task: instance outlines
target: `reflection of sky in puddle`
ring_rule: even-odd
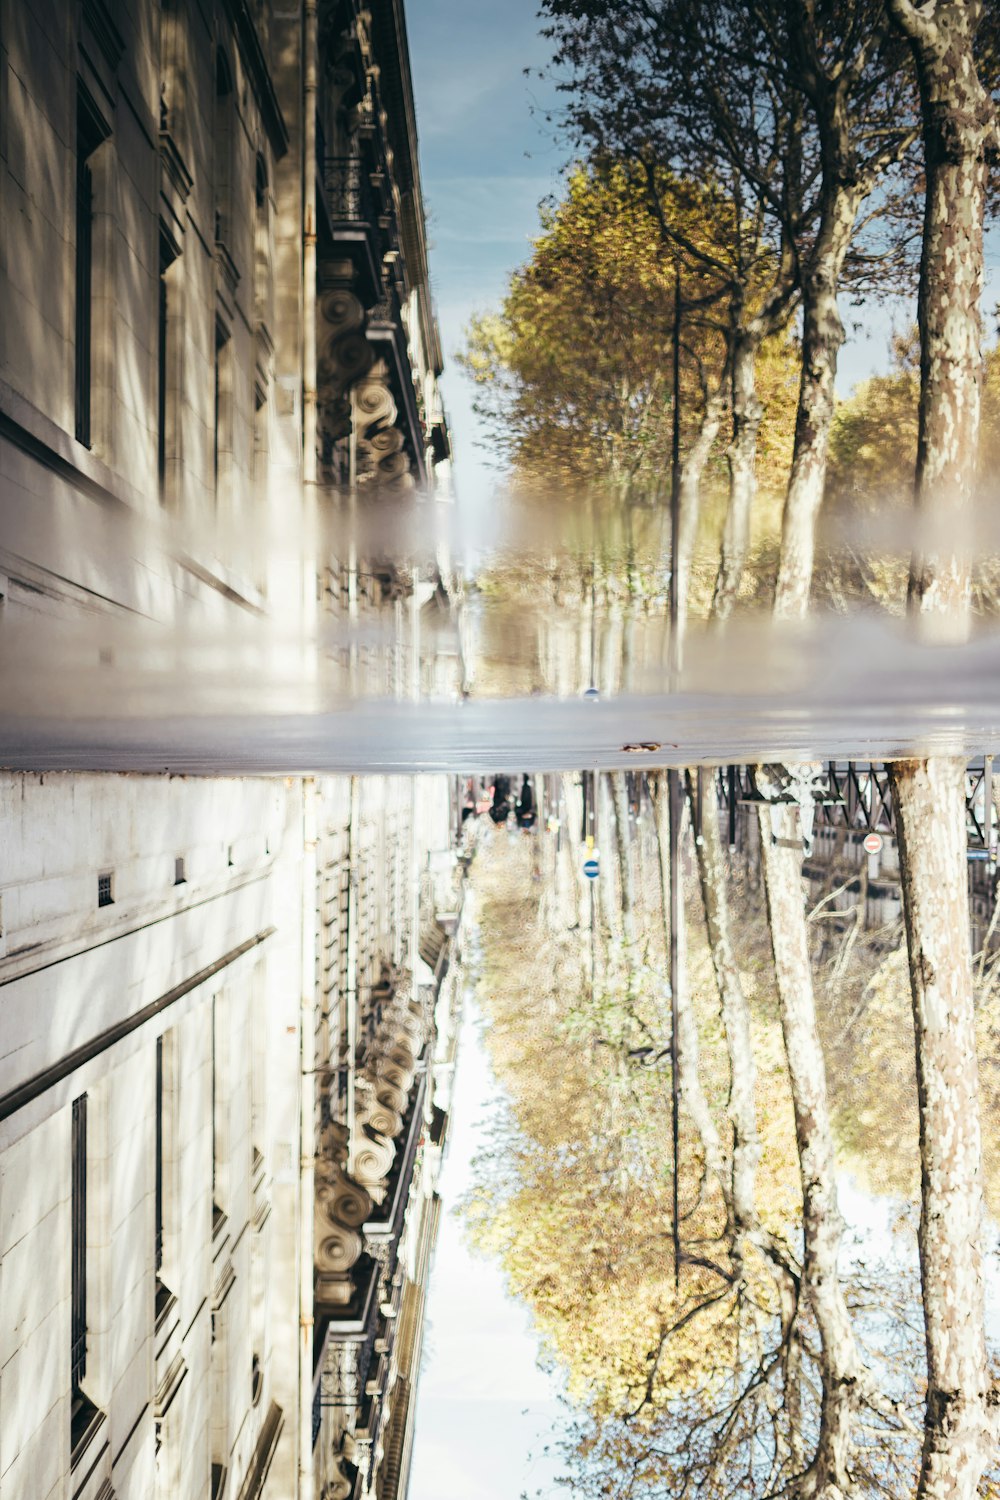
[[[542,1453],[560,1413],[555,1380],[536,1367],[538,1344],[526,1309],[507,1295],[499,1265],[468,1250],[455,1206],[472,1181],[472,1159],[491,1120],[497,1088],[481,1039],[480,1022],[470,998],[462,1027],[449,1148],[440,1184],[444,1207],[429,1291],[426,1338],[417,1401],[415,1450],[408,1500],[512,1500],[525,1490],[534,1495],[554,1479],[556,1468]]]
[[[918,1265],[916,1234],[918,1208],[898,1198],[870,1193],[851,1173],[838,1173],[837,1184],[841,1210],[847,1227],[840,1259],[841,1270],[845,1280],[859,1269],[877,1270],[879,1264],[915,1272]],[[1000,1226],[986,1216],[982,1237],[987,1339],[995,1354],[1000,1354]],[[914,1306],[914,1316],[919,1319],[919,1309]]]

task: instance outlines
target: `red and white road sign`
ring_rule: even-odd
[[[883,846],[883,837],[877,832],[872,831],[867,834],[863,842],[863,847],[866,852],[871,855],[878,854],[881,850]]]

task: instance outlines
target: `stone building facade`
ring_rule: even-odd
[[[309,636],[323,610],[360,616],[388,610],[399,636],[392,659],[416,653],[413,610],[391,608],[406,598],[427,603],[438,581],[373,550],[373,529],[354,525],[359,509],[422,490],[448,489],[449,438],[438,386],[442,357],[430,293],[412,92],[401,3],[384,0],[362,9],[350,0],[277,4],[239,0],[2,0],[0,109],[0,461],[3,478],[0,580],[7,616],[40,609],[194,625],[262,615]]]
[[[435,1078],[454,1040],[461,894],[452,884],[450,788],[383,778],[198,779],[78,773],[0,775],[0,1500],[234,1500],[403,1495],[408,1467],[425,1284],[438,1211],[434,1183],[447,1122]],[[0,641],[39,642],[44,669],[57,642],[75,644],[80,698],[115,702],[119,653],[138,633],[158,651],[185,634],[220,642],[219,680],[248,672],[227,642],[291,652],[305,681],[315,670],[325,622],[345,626],[339,662],[350,689],[406,696],[443,677],[421,642],[422,620],[447,612],[448,581],[439,568],[396,558],[361,519],[447,484],[449,441],[437,384],[441,359],[430,294],[404,17],[397,0],[37,0],[0,0]]]
[[[431,854],[450,874],[448,785],[391,779],[251,780],[24,774],[0,777],[4,952],[0,962],[0,1497],[221,1497],[395,1494],[406,1446],[427,1271],[438,1211],[434,1184],[446,1120],[435,1085],[435,1062],[452,1044],[456,1015],[458,891],[427,873]]]

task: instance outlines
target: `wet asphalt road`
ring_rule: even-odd
[[[361,700],[327,713],[200,714],[128,719],[0,716],[0,766],[12,769],[128,771],[204,775],[535,771],[803,759],[885,759],[907,754],[952,753],[970,756],[1000,748],[1000,699],[957,701],[954,694],[928,708],[926,699],[908,703],[887,692],[880,702],[836,702],[815,693],[785,700],[689,694],[620,698],[598,702],[528,698],[445,704]],[[634,752],[623,747],[642,742],[658,747]]]
[[[778,633],[750,625],[692,636],[678,692],[665,693],[666,674],[657,651],[632,668],[633,691],[618,697],[472,697],[464,703],[348,695],[336,675],[315,672],[315,655],[269,650],[270,641],[227,635],[202,647],[162,647],[158,638],[115,639],[114,666],[103,665],[102,640],[77,632],[46,637],[39,629],[0,641],[17,649],[0,650],[0,767],[29,770],[88,770],[199,774],[282,774],[536,771],[812,759],[881,759],[938,753],[972,756],[1000,751],[1000,631],[986,627],[961,646],[927,646],[913,642],[901,623],[865,616],[846,621],[828,617],[805,630]],[[629,743],[656,747],[629,752]]]

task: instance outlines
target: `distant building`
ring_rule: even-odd
[[[424,1291],[438,1215],[434,1184],[447,1124],[435,1070],[452,1045],[458,1001],[460,885],[452,882],[453,792],[444,779],[253,779],[0,773],[0,1500],[312,1500],[403,1495],[408,1470]],[[412,94],[401,5],[220,0],[0,0],[0,627],[25,642],[62,623],[82,646],[83,692],[135,629],[215,633],[222,646],[242,625],[273,624],[275,642],[314,640],[325,616],[379,628],[338,648],[347,686],[401,697],[453,682],[453,658],[421,650],[422,620],[448,621],[448,568],[410,566],[355,521],[447,478],[450,444],[437,382],[442,364],[428,277]]]

